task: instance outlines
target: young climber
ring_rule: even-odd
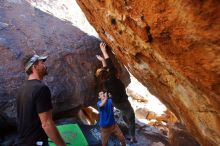
[[[127,118],[128,124],[129,126],[130,142],[137,142],[135,136],[135,116],[133,108],[131,106],[130,102],[128,101],[128,97],[126,93],[125,86],[122,82],[118,77],[117,73],[118,73],[116,68],[114,67],[112,62],[106,50],[106,44],[104,43],[100,43],[100,48],[104,58],[99,55],[96,55],[97,59],[102,62],[102,66],[104,67],[98,69],[96,72],[96,76],[98,80],[98,88],[106,88],[109,94],[110,93],[112,97],[113,106],[120,110],[123,116]]]
[[[99,110],[100,116],[100,120],[99,124],[101,128],[101,132],[102,146],[107,146],[108,144],[108,140],[111,134],[114,134],[119,140],[122,146],[126,146],[125,141],[125,139],[120,129],[116,123],[114,117],[112,101],[112,99],[107,97],[107,92],[100,91],[99,94],[99,99],[100,99],[97,103],[98,108]]]

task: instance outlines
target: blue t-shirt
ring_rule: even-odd
[[[105,104],[106,105],[104,105],[101,107],[100,108],[101,100],[98,101],[97,104],[99,110],[100,116],[100,121],[99,123],[100,127],[104,127],[114,125],[115,123],[114,114],[113,110],[112,99],[110,98],[108,98]]]

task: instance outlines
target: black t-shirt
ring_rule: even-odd
[[[30,146],[35,145],[37,141],[44,141],[48,138],[41,125],[41,122],[38,113],[46,112],[52,109],[51,97],[51,93],[48,87],[39,80],[26,80],[24,84],[20,89],[18,93],[17,100],[17,106],[18,126],[18,135],[17,142],[15,142],[19,145],[26,145]]]
[[[112,99],[113,103],[120,103],[128,101],[128,95],[127,97],[125,86],[121,80],[116,77],[115,73],[116,69],[113,64],[110,58],[107,58],[106,61],[109,74],[109,78],[105,83],[106,89],[107,87],[108,92],[110,92],[112,96]]]

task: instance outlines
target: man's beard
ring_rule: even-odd
[[[39,76],[42,78],[47,75],[48,75],[47,68],[45,67],[46,68],[39,69],[38,72]]]

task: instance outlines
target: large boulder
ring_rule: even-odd
[[[49,75],[45,78],[44,82],[49,86],[52,93],[52,97],[55,115],[62,113],[70,116],[74,108],[85,105],[94,105],[98,98],[95,90],[96,84],[94,73],[97,68],[101,67],[101,63],[96,59],[95,55],[100,53],[99,46],[100,40],[81,31],[78,27],[73,25],[71,21],[61,19],[52,14],[52,8],[55,7],[55,12],[59,11],[59,12],[67,15],[66,10],[70,13],[73,12],[67,9],[72,5],[68,5],[64,2],[53,1],[53,3],[49,1],[38,1],[35,3],[34,1],[18,0],[4,0],[0,2],[0,65],[0,116],[2,115],[8,119],[7,121],[15,121],[16,117],[16,104],[15,100],[17,91],[26,78],[26,75],[21,67],[21,61],[24,55],[35,52],[38,54],[50,55],[46,63],[48,67]],[[126,84],[129,80],[129,75],[125,68],[120,69],[123,73],[123,78]],[[39,8],[40,6],[44,8],[48,8],[48,11],[44,11]],[[113,58],[114,62],[118,62]]]
[[[204,1],[194,0],[180,0],[176,1],[168,0],[165,1],[161,0],[105,0],[77,0],[78,3],[90,22],[99,34],[101,38],[107,42],[113,49],[117,58],[124,64],[133,75],[155,95],[178,117],[182,124],[186,125],[187,129],[198,140],[200,144],[205,146],[220,145],[220,58],[220,0],[208,0]]]

